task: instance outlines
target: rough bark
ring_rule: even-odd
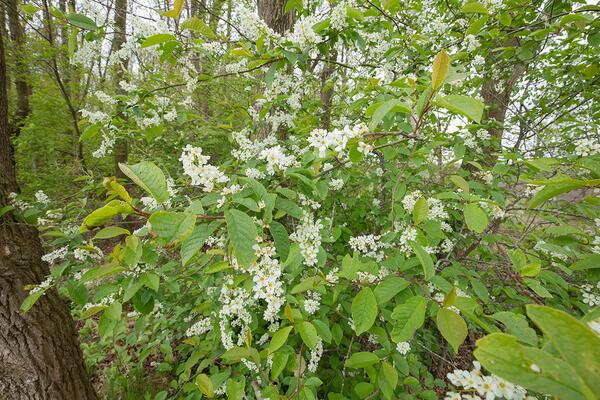
[[[126,41],[127,11],[127,0],[116,0],[115,5],[115,11],[114,26],[115,32],[112,43],[112,55],[120,49]],[[118,138],[114,146],[114,172],[116,177],[121,178],[126,178],[119,167],[119,163],[127,163],[129,151],[127,138]],[[117,92],[121,91],[119,84],[120,81],[123,80],[128,66],[128,60],[125,59],[120,62],[116,63],[113,75],[113,81],[115,82]],[[120,116],[125,119],[125,114]]]
[[[49,290],[28,313],[22,314],[18,308],[27,294],[23,289],[25,285],[41,283],[48,271],[47,265],[41,261],[42,249],[37,230],[32,226],[15,221],[8,212],[0,218],[0,398],[4,400],[59,399],[95,399],[96,395],[87,375],[75,328],[67,306],[60,298],[55,290]],[[8,87],[3,38],[0,34],[0,207],[8,204],[8,193],[18,190],[15,169],[11,154],[12,150],[8,120]]]
[[[295,10],[285,13],[285,6],[288,0],[258,0],[257,4],[259,17],[264,20],[266,24],[276,32],[280,34],[283,34],[292,28],[295,22],[296,16]]]

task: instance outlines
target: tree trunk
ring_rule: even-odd
[[[14,135],[18,136],[25,119],[30,114],[30,104],[29,100],[31,93],[31,87],[28,81],[29,74],[29,69],[24,54],[24,32],[23,27],[19,20],[18,9],[19,1],[14,1],[13,4],[7,7],[7,11],[9,23],[11,40],[13,45],[13,55],[15,62],[14,76],[17,99],[17,105],[14,120]]]
[[[112,54],[120,50],[126,40],[127,10],[127,0],[116,0],[115,5],[115,13],[114,26],[115,32],[112,44]],[[114,148],[114,173],[117,178],[126,178],[119,167],[119,163],[127,163],[129,150],[126,138],[122,137],[117,139]],[[124,77],[128,64],[128,60],[121,60],[121,62],[116,63],[113,77],[116,87],[117,93],[122,93],[119,83]],[[120,116],[124,119],[127,117],[124,114]]]
[[[296,16],[295,10],[285,13],[285,7],[288,0],[258,0],[257,7],[258,5],[258,15],[264,20],[266,24],[276,32],[280,34],[283,34],[292,28],[295,22]]]
[[[60,298],[56,290],[48,290],[28,313],[22,314],[18,308],[27,294],[23,289],[24,285],[37,284],[43,281],[48,271],[47,265],[41,261],[42,250],[37,229],[24,223],[15,221],[8,212],[0,218],[0,398],[4,400],[59,399],[95,399],[96,395],[87,375],[75,328],[67,306]],[[8,204],[8,193],[18,191],[15,169],[11,154],[12,150],[8,122],[8,87],[3,38],[0,34],[0,207]]]

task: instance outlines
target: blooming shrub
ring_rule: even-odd
[[[50,286],[56,286],[74,302],[74,314],[85,322],[84,334],[97,335],[126,364],[154,370],[166,380],[155,398],[306,399],[384,398],[518,399],[545,394],[567,399],[590,399],[600,393],[600,356],[598,275],[600,213],[597,196],[599,155],[597,138],[581,138],[551,154],[517,153],[491,135],[499,122],[484,118],[484,102],[474,93],[483,78],[476,73],[492,49],[493,27],[481,32],[470,22],[441,14],[421,31],[432,39],[415,38],[409,55],[392,56],[413,33],[400,33],[386,15],[421,16],[435,4],[407,10],[386,1],[384,9],[361,2],[336,2],[322,19],[316,11],[298,5],[299,18],[289,35],[277,35],[243,7],[242,36],[224,70],[247,78],[253,68],[262,68],[266,88],[241,130],[230,132],[232,153],[215,157],[197,142],[183,144],[168,156],[146,154],[137,162],[119,165],[127,180],[104,179],[105,203],[82,218],[79,230],[60,228],[45,261],[53,266],[50,279],[32,290],[22,309],[27,310]],[[168,126],[187,113],[189,97],[201,78],[193,76],[189,58],[197,51],[188,38],[152,31],[126,50],[173,61],[186,80],[173,98],[157,96],[154,88],[128,87],[128,93],[114,97],[97,94],[103,109],[84,113],[94,131],[103,133],[96,157],[107,155],[116,137],[142,133],[152,126]],[[329,57],[328,40],[347,53],[348,71],[336,73],[348,80],[331,101],[331,124],[323,124],[309,98],[320,89],[310,62]],[[509,6],[501,2],[469,3],[481,13],[505,24]],[[445,31],[462,32],[471,31],[458,46],[439,38]],[[50,211],[51,199],[36,193],[37,209]],[[475,69],[475,77],[456,83],[460,71]],[[559,197],[574,190],[584,194],[577,202]]]

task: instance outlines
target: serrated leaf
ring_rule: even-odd
[[[456,354],[460,346],[464,341],[467,336],[468,332],[467,326],[464,320],[461,316],[447,308],[439,308],[436,319],[437,326],[441,334],[452,347]]]
[[[351,310],[352,312],[352,318],[357,336],[369,330],[374,323],[376,319],[378,311],[376,298],[372,290],[368,287],[364,287],[356,296],[353,301]]]
[[[445,108],[450,111],[457,114],[462,115],[480,124],[483,114],[484,106],[481,101],[468,96],[460,95],[449,95],[444,97],[439,96],[432,102],[436,105]]]
[[[148,220],[149,223],[153,232],[155,232],[164,243],[169,243],[183,239],[189,236],[193,232],[196,218],[191,214],[181,212],[157,211],[150,216]]]
[[[273,353],[283,346],[286,342],[290,332],[293,328],[292,326],[288,326],[280,329],[274,333],[269,344],[268,350],[269,354]]]
[[[448,74],[449,69],[450,59],[446,51],[442,48],[437,54],[434,59],[432,69],[432,88],[434,91],[440,88],[443,84],[445,79]]]
[[[409,243],[421,265],[424,273],[425,280],[428,280],[435,275],[435,268],[431,257],[420,244],[414,241],[410,241]]]
[[[369,352],[358,352],[352,354],[345,363],[345,367],[350,368],[358,369],[359,368],[365,368],[375,364],[379,362],[379,358],[376,354]]]
[[[229,236],[234,249],[235,256],[239,264],[245,267],[249,266],[256,258],[254,247],[257,243],[256,241],[257,233],[255,224],[251,217],[239,210],[227,210],[225,213],[225,217]]]
[[[129,166],[119,162],[119,167],[124,174],[153,197],[160,205],[170,199],[167,189],[166,179],[164,174],[161,169],[152,162],[144,161],[137,164]]]
[[[414,225],[418,225],[427,219],[429,212],[429,207],[427,201],[424,197],[420,197],[415,204],[413,211],[413,219]]]
[[[483,233],[488,225],[488,218],[486,213],[476,204],[471,203],[464,206],[463,211],[464,216],[467,227],[471,230],[477,233]]]

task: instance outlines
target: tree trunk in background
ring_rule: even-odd
[[[331,123],[331,117],[332,99],[335,87],[334,83],[329,81],[335,71],[334,65],[331,63],[324,63],[322,71],[320,75],[320,97],[322,104],[323,110],[321,118],[323,128],[329,131]],[[332,61],[337,61],[338,53],[333,44],[332,46],[331,44],[329,57],[330,57]]]
[[[111,54],[115,54],[120,49],[126,41],[127,9],[127,0],[115,0],[115,13],[114,26],[115,32],[112,44]],[[126,178],[119,167],[118,163],[127,163],[129,150],[128,143],[126,138],[118,138],[114,146],[114,170],[116,178]],[[122,60],[115,64],[115,68],[113,76],[113,80],[116,86],[117,93],[123,93],[119,83],[124,77],[128,64],[128,60]],[[120,117],[125,118],[124,114]]]
[[[24,56],[24,32],[23,27],[19,20],[18,9],[19,1],[14,1],[7,9],[11,40],[13,45],[13,56],[15,61],[14,76],[17,99],[17,107],[14,118],[13,135],[18,136],[25,119],[30,114],[30,104],[29,100],[31,93],[31,86],[27,80],[30,74],[28,66]]]
[[[0,394],[1,400],[64,399],[95,399],[96,395],[87,375],[75,328],[67,306],[55,290],[48,290],[28,313],[22,314],[18,308],[27,294],[23,289],[25,285],[38,284],[45,279],[48,269],[46,264],[41,261],[42,251],[37,229],[27,224],[15,221],[8,212],[0,218]],[[8,123],[8,87],[3,38],[0,34],[0,207],[8,204],[8,193],[18,191]]]
[[[257,4],[259,17],[264,20],[266,24],[276,32],[280,34],[283,34],[292,28],[295,22],[296,16],[295,10],[286,13],[284,10],[287,0],[258,0]]]
[[[511,100],[511,96],[516,84],[526,71],[525,64],[515,64],[507,68],[510,72],[509,74],[500,78],[487,80],[483,83],[481,91],[485,107],[484,121],[493,122],[491,126],[487,129],[493,144],[483,149],[484,163],[491,165],[495,164],[497,157],[492,153],[501,151],[505,119]],[[494,65],[497,60],[490,61],[490,65]]]

